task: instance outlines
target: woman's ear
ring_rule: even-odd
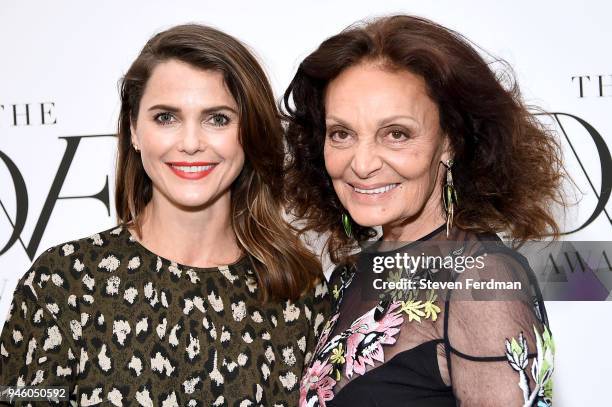
[[[136,133],[136,128],[134,120],[130,119],[130,131],[131,143],[137,151],[139,149],[139,145]]]
[[[441,151],[440,161],[441,161],[446,163],[448,159],[453,159],[454,155],[450,143],[450,139],[446,134],[442,134],[442,153]]]

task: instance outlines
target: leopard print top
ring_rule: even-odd
[[[247,256],[233,265],[211,268],[187,267],[157,256],[138,243],[125,227],[120,226],[89,237],[53,247],[42,254],[18,283],[9,314],[0,338],[0,385],[69,386],[70,401],[62,405],[166,406],[296,406],[298,401],[300,377],[330,307],[326,284],[322,283],[298,301],[262,304],[258,299],[257,281]]]

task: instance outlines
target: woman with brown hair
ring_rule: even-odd
[[[296,405],[299,376],[329,307],[319,262],[300,242],[282,216],[282,125],[267,78],[255,58],[240,41],[215,29],[199,25],[181,25],[155,35],[147,43],[122,80],[116,180],[116,211],[121,224],[98,234],[51,248],[40,256],[16,287],[11,312],[1,335],[0,376],[2,385],[68,386],[68,397],[79,405],[106,403],[117,406],[133,403],[146,406]]]
[[[303,229],[328,234],[327,249],[337,266],[329,284],[336,303],[301,382],[300,406],[550,406],[554,347],[537,281],[525,258],[502,243],[496,233],[504,233],[516,244],[560,233],[552,212],[552,204],[564,202],[560,187],[564,174],[558,141],[528,111],[509,75],[498,76],[463,36],[426,19],[399,15],[354,25],[325,41],[302,62],[283,98],[288,122],[286,140],[290,154],[286,171],[286,198],[293,213],[305,223]],[[424,260],[430,257],[435,260],[413,267],[403,259]],[[374,226],[382,228],[380,241],[363,243],[375,236]],[[362,250],[356,254],[356,243],[362,243]]]

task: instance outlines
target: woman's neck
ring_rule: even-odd
[[[442,214],[441,203],[430,200],[423,209],[415,216],[385,225],[381,228],[383,233],[382,238],[385,241],[399,241],[406,242],[415,241],[425,236],[446,222],[445,218]]]
[[[235,262],[242,254],[231,224],[231,198],[229,192],[204,208],[182,208],[171,202],[160,194],[154,192],[153,197],[144,210],[141,220],[141,230],[140,243],[152,252],[181,264],[197,267],[212,267]]]

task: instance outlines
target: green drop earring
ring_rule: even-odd
[[[441,162],[446,168],[446,181],[443,188],[442,198],[446,215],[446,220],[447,238],[448,238],[453,222],[455,207],[458,203],[457,191],[454,187],[451,169],[454,163],[454,162],[451,158],[445,162],[447,163]]]
[[[348,238],[352,238],[353,237],[352,230],[352,226],[351,221],[349,217],[346,212],[343,212],[341,216],[342,224],[344,228],[345,233]]]

